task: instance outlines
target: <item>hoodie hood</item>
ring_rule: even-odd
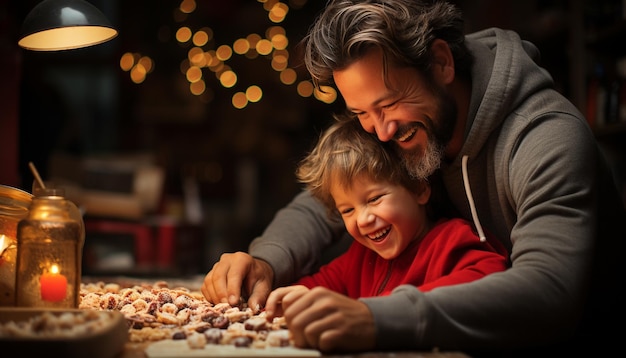
[[[540,53],[536,46],[529,42],[521,40],[518,34],[512,31],[495,28],[491,28],[465,36],[466,44],[475,57],[475,64],[472,69],[472,91],[465,135],[466,140],[460,154],[455,160],[455,165],[461,165],[462,156],[467,154],[470,158],[474,157],[494,131],[498,129],[508,114],[530,95],[540,90],[554,85],[553,79],[547,71],[536,64],[540,61]]]
[[[466,44],[475,58],[471,71],[471,94],[465,133],[465,140],[460,152],[452,162],[442,164],[442,178],[455,207],[464,217],[473,219],[478,233],[482,233],[480,220],[500,237],[508,237],[515,221],[515,204],[507,184],[509,180],[508,163],[519,138],[534,121],[548,111],[561,110],[554,107],[563,101],[556,100],[553,80],[547,71],[539,66],[540,54],[537,48],[529,42],[521,40],[518,34],[509,30],[491,28],[466,36]]]

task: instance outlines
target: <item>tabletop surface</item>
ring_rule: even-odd
[[[199,290],[204,276],[196,276],[185,278],[141,278],[121,276],[117,277],[83,277],[82,281],[86,283],[99,281],[109,283],[117,283],[126,286],[134,284],[150,282],[163,281],[168,282],[170,287],[184,287],[193,290]],[[419,351],[413,352],[372,352],[353,354],[334,354],[322,355],[322,357],[333,358],[469,358],[469,355],[459,352]],[[123,351],[117,358],[152,358],[146,353],[146,349],[151,343],[142,342],[144,343],[127,342]],[[194,354],[185,356],[199,358],[204,357],[210,357],[201,352],[194,352]],[[259,357],[258,353],[256,356],[251,348],[250,354],[241,355],[241,357]]]
[[[329,358],[470,358],[470,356],[460,352],[415,351],[417,352],[372,352],[353,354],[335,354],[323,355],[320,357]],[[116,358],[150,358],[146,353],[146,349],[149,343],[127,343],[122,353]],[[242,355],[239,357],[255,357],[252,351],[249,355]],[[193,356],[197,358],[204,355],[199,354]]]

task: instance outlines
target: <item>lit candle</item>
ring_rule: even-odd
[[[61,301],[66,298],[67,284],[67,278],[63,275],[59,273],[59,269],[57,265],[52,265],[49,272],[43,273],[40,278],[41,294],[42,300],[52,302],[56,302]]]

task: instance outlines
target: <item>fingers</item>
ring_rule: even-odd
[[[212,282],[212,275],[213,271],[212,270],[207,273],[207,274],[204,279],[201,288],[201,292],[206,299],[210,302],[215,303],[217,298],[213,289]]]
[[[220,281],[216,281],[216,278],[222,277],[220,273],[215,273],[220,271],[220,261],[213,266],[212,270],[208,272],[204,279],[201,291],[204,296],[209,302],[216,303],[224,302],[225,298],[224,291],[225,293],[225,280],[223,283]],[[223,288],[219,288],[221,284],[223,284]],[[222,264],[222,270],[224,265]]]
[[[228,270],[224,275],[226,278],[226,292],[223,294],[222,299],[226,298],[226,301],[232,306],[237,306],[241,302],[242,294],[243,296],[242,289],[243,279],[249,275],[251,264],[245,260],[241,260],[235,257]],[[216,280],[223,284],[223,280]]]
[[[266,316],[268,321],[272,321],[275,317],[279,317],[283,315],[282,306],[282,299],[288,290],[284,287],[276,289],[270,293],[267,299],[265,310]]]
[[[221,255],[220,259],[206,275],[201,288],[201,291],[208,301],[215,303],[228,303],[233,306],[239,305],[244,294],[250,294],[247,298],[249,307],[258,312],[263,307],[272,287],[273,279],[273,270],[267,262],[254,258],[248,254],[243,252],[236,252],[234,253],[225,253]]]
[[[292,286],[282,287],[276,289],[269,294],[265,310],[268,320],[272,320],[273,318],[283,316],[284,309],[289,307],[308,291],[308,287],[297,285]]]
[[[245,281],[246,289],[249,294],[248,302],[248,306],[253,309],[253,311],[257,312],[266,305],[266,301],[271,291],[272,287],[274,274],[271,266],[265,261],[258,259],[253,259],[252,263],[252,267],[248,276]]]
[[[251,292],[247,302],[249,307],[256,313],[266,306],[266,300],[271,291],[271,283],[266,280],[259,280],[247,291]]]
[[[323,288],[318,287],[312,289],[299,297],[287,307],[284,301],[288,300],[289,294],[283,296],[283,306],[285,319],[297,347],[310,347],[318,349],[323,352],[328,352],[340,350],[361,351],[374,349],[375,343],[375,324],[370,311],[364,303]]]
[[[339,322],[335,323],[337,320],[332,314],[328,315],[321,314],[321,312],[317,312],[316,319],[307,324],[302,331],[303,332],[295,337],[295,342],[300,341],[305,342],[305,347],[314,347],[320,350],[324,349],[331,350],[335,348],[336,344],[331,341],[327,341],[328,338],[339,335],[337,329]]]
[[[240,299],[242,283],[242,278],[248,275],[251,265],[252,258],[248,255],[244,253],[224,253],[205,277],[201,291],[208,301],[215,303],[223,303],[227,302],[233,305],[237,305]],[[249,256],[249,262],[246,257]]]
[[[310,291],[295,298],[284,295],[282,305],[285,319],[290,330],[296,347],[304,348],[309,347],[318,348],[319,337],[328,323],[323,320],[329,313],[326,308],[319,304],[318,299],[320,299],[316,293]]]

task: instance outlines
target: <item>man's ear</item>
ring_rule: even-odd
[[[433,79],[439,84],[443,86],[450,84],[454,80],[455,76],[454,58],[453,57],[449,46],[446,41],[436,38],[431,46],[432,57],[433,61],[431,68]]]

